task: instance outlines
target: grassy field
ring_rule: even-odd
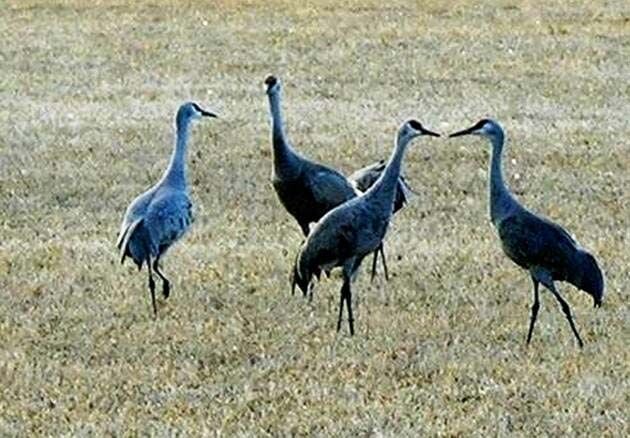
[[[628,303],[630,244],[630,5],[627,1],[565,2],[526,1],[464,2],[379,0],[298,2],[291,1],[133,2],[60,2],[0,0],[0,435],[119,434],[292,435],[539,435],[628,436],[630,432],[630,315]],[[386,240],[392,279],[369,282],[367,262],[355,285],[357,336],[335,332],[340,276],[321,281],[311,304],[289,292],[289,269],[301,239],[298,227],[280,205],[270,184],[271,156],[267,102],[262,81],[271,72],[283,79],[288,132],[299,151],[347,173],[390,154],[396,127],[409,116],[442,133],[464,128],[488,115],[502,121],[508,135],[504,166],[508,182],[524,204],[564,225],[598,257],[607,275],[607,296],[602,309],[594,310],[590,297],[563,283],[559,289],[571,304],[586,345],[580,352],[554,298],[545,292],[532,346],[524,348],[532,294],[529,277],[503,255],[488,219],[486,185],[489,144],[477,138],[418,140],[409,149],[405,170],[418,195],[395,219]],[[172,150],[174,113],[181,102],[191,98],[221,114],[221,119],[204,121],[193,128],[189,167],[197,218],[191,233],[166,256],[164,268],[173,281],[173,294],[152,318],[145,273],[119,264],[114,242],[124,210],[131,199],[158,179]]]

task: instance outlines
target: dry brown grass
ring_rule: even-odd
[[[307,434],[461,435],[480,434],[627,436],[629,432],[630,378],[628,290],[629,280],[630,94],[630,5],[627,1],[589,2],[497,1],[493,4],[385,1],[258,2],[216,1],[204,3],[26,2],[14,0],[0,4],[0,228],[0,434],[5,435],[104,433]],[[261,80],[271,71],[284,79],[289,132],[299,150],[347,172],[389,154],[396,125],[414,115],[429,127],[448,133],[488,115],[501,120],[508,133],[506,174],[523,203],[567,226],[599,258],[607,273],[607,297],[602,309],[595,311],[588,296],[562,284],[587,345],[580,352],[554,300],[546,292],[532,346],[524,347],[531,295],[529,278],[503,256],[487,219],[486,178],[487,144],[477,139],[417,141],[409,152],[405,170],[420,196],[397,218],[387,238],[393,280],[370,285],[366,267],[355,286],[358,314],[357,337],[334,333],[339,278],[320,282],[312,305],[289,294],[288,269],[301,238],[296,225],[281,208],[271,187],[267,104]],[[218,111],[223,117],[194,127],[190,167],[198,218],[191,233],[166,257],[165,269],[175,283],[173,296],[161,306],[157,322],[151,316],[145,274],[118,265],[114,241],[126,203],[160,175],[171,149],[173,111],[190,97]]]

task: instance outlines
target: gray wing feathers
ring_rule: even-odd
[[[349,203],[336,208],[327,214],[311,229],[305,245],[307,251],[311,252],[311,259],[315,261],[318,266],[323,267],[336,262],[348,256],[352,251],[351,246],[356,245],[357,220],[360,220],[360,216],[354,209],[342,208],[350,205]]]
[[[372,164],[358,170],[349,176],[351,177],[347,178],[353,183],[356,188],[362,192],[367,191],[376,181],[384,170],[386,166],[384,160],[380,161]]]
[[[142,223],[143,219],[141,218],[131,223],[121,234],[119,240],[118,248],[120,249],[120,260],[121,264],[123,263],[127,253],[129,242],[133,235],[137,227]]]
[[[387,166],[384,159],[356,171],[348,178],[355,188],[362,192],[366,192],[378,179]],[[407,182],[404,176],[400,174],[398,181],[396,194],[394,202],[394,211],[397,211],[407,204],[413,191]]]
[[[139,219],[143,218],[156,191],[156,188],[152,188],[135,198],[128,207],[123,220],[117,241],[116,246],[121,249],[122,243],[128,233],[129,227]]]
[[[318,204],[323,205],[328,204],[332,208],[358,195],[349,180],[339,173],[328,169],[322,169],[311,177],[309,183],[314,199]]]
[[[183,193],[171,193],[170,195],[157,198],[152,202],[147,211],[145,219],[147,224],[147,228],[150,232],[152,244],[156,247],[169,246],[177,240],[186,232],[193,220],[192,209],[192,205],[187,195]],[[157,249],[152,247],[152,252]]]
[[[577,249],[577,243],[563,228],[547,220],[538,217],[527,211],[524,211],[509,217],[500,222],[497,227],[498,232],[501,239],[503,248],[507,255],[520,265],[527,268],[536,265],[551,268],[560,271],[564,271],[570,262]]]

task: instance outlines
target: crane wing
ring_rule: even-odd
[[[130,240],[138,226],[140,226],[144,218],[139,218],[134,221],[122,232],[119,238],[119,243],[117,243],[117,246],[120,250],[120,261],[122,265],[128,253],[128,245]]]
[[[577,247],[575,240],[560,226],[546,219],[539,217],[528,211],[520,211],[519,213],[508,217],[500,222],[497,226],[498,233],[502,243],[503,250],[512,260],[523,268],[528,269],[532,266],[539,266],[548,269],[560,279],[566,278],[566,274]]]
[[[350,199],[354,198],[357,194],[350,181],[338,172],[331,169],[326,168],[322,166],[309,178],[309,188],[317,205],[326,205],[328,211]]]
[[[357,189],[362,192],[366,192],[378,179],[386,168],[386,164],[384,160],[379,161],[374,163],[356,171],[348,178]],[[399,175],[394,204],[394,214],[408,203],[410,196],[413,191],[407,182],[404,175]]]
[[[177,240],[183,236],[193,221],[192,204],[187,194],[183,192],[175,192],[171,191],[161,196],[158,194],[149,207],[145,217],[146,227],[151,239],[152,243],[160,252],[167,248]]]
[[[136,197],[129,205],[124,216],[116,243],[117,248],[121,248],[125,238],[131,225],[139,219],[143,218],[150,203],[157,189],[153,187]]]
[[[119,249],[121,248],[124,240],[128,233],[129,229],[131,225],[124,222],[122,227],[119,233],[116,243],[116,247]]]
[[[386,166],[384,159],[377,162],[362,168],[356,171],[347,178],[354,184],[356,188],[362,192],[367,191],[376,181],[384,170]]]
[[[305,250],[309,255],[309,257],[317,267],[326,270],[336,266],[348,257],[352,256],[357,244],[357,219],[354,211],[346,209],[341,209],[337,208],[330,212],[321,219],[312,229],[307,239]]]

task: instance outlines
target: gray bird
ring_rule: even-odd
[[[365,182],[376,170],[372,169],[367,177],[363,175],[356,185],[338,171],[307,159],[298,153],[293,147],[285,134],[284,123],[281,106],[282,92],[281,82],[275,76],[268,76],[265,81],[269,102],[272,124],[273,169],[272,174],[272,183],[281,203],[289,213],[298,223],[304,236],[308,235],[311,224],[317,222],[322,216],[335,207],[355,197],[367,188]],[[406,184],[401,179],[396,188],[401,193],[396,196],[405,199]],[[384,250],[380,247],[374,254],[374,276],[376,259],[379,251],[381,252],[387,278]]]
[[[531,310],[531,316],[526,344],[530,343],[539,308],[539,284],[545,286],[559,302],[580,347],[584,345],[574,324],[569,304],[561,297],[553,281],[567,281],[592,296],[595,308],[601,305],[604,293],[604,279],[603,274],[595,258],[580,246],[568,232],[558,225],[529,211],[516,200],[504,183],[501,167],[501,160],[504,143],[504,131],[496,121],[483,119],[470,128],[451,134],[450,138],[465,135],[479,135],[489,139],[492,146],[489,176],[490,218],[499,235],[504,253],[520,267],[529,271],[533,284],[534,300]]]
[[[381,160],[377,162],[360,169],[351,174],[348,178],[356,189],[362,192],[366,192],[378,179],[385,169],[386,165],[385,160]],[[394,201],[393,214],[395,214],[408,203],[410,194],[412,191],[406,181],[405,177],[401,174],[399,178],[399,182]],[[382,245],[381,248],[374,254],[371,273],[371,280],[373,280],[376,274],[377,254],[380,253],[383,265],[384,274],[387,281],[389,278],[385,255]]]
[[[213,113],[205,110],[195,103],[189,101],[180,107],[176,116],[176,140],[174,149],[168,166],[158,183],[134,199],[125,212],[116,246],[120,249],[121,265],[129,255],[140,270],[146,261],[149,277],[149,286],[154,314],[157,317],[157,309],[155,297],[155,285],[152,272],[155,271],[162,281],[162,294],[167,299],[170,292],[170,283],[160,270],[159,261],[168,248],[185,234],[193,220],[192,211],[192,203],[189,197],[186,173],[186,156],[190,122],[203,117],[218,117]]]
[[[294,268],[294,281],[304,294],[308,293],[313,277],[319,277],[320,273],[336,267],[343,267],[343,284],[341,288],[337,332],[341,327],[344,301],[348,310],[348,318],[350,334],[354,334],[351,298],[351,284],[364,257],[375,251],[381,246],[391,218],[404,154],[407,146],[413,138],[423,135],[439,137],[439,134],[426,130],[417,120],[409,120],[400,127],[397,135],[395,147],[383,173],[367,192],[346,202],[327,213],[315,224],[299,251]]]

